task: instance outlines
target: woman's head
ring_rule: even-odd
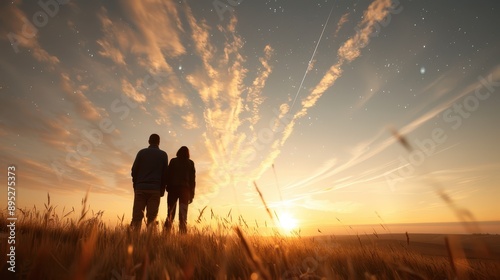
[[[182,146],[177,152],[176,156],[179,158],[185,158],[189,159],[190,157],[189,150],[186,146]]]

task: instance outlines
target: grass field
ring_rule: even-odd
[[[253,234],[254,230],[242,224],[233,225],[216,217],[219,226],[209,227],[198,224],[190,229],[187,235],[170,234],[166,235],[159,230],[144,230],[139,234],[130,231],[124,223],[114,228],[107,227],[101,220],[102,212],[94,213],[84,206],[78,219],[65,218],[69,213],[56,214],[49,201],[43,210],[21,210],[16,228],[16,273],[7,271],[8,233],[1,232],[0,249],[2,265],[1,279],[500,279],[500,235],[488,235],[391,234],[352,235],[348,236],[325,235],[313,237],[285,236],[278,234],[271,236],[260,236]],[[7,219],[4,213],[0,220],[2,230],[6,228]]]

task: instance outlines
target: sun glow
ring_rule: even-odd
[[[296,229],[298,225],[298,221],[289,213],[288,212],[284,212],[279,215],[279,222],[282,229],[286,231],[291,231]]]

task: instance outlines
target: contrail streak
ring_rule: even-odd
[[[310,59],[303,77],[297,92],[292,103],[291,108],[290,106],[290,111],[292,110],[297,98],[299,94],[306,77],[309,71],[309,68],[313,60],[316,53],[318,47],[320,43],[330,18],[333,11],[333,5],[328,16],[321,33],[318,41],[316,45],[312,55]]]

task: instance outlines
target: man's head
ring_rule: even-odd
[[[150,145],[159,146],[160,140],[160,138],[158,134],[151,134],[149,138],[149,141],[148,141]]]

